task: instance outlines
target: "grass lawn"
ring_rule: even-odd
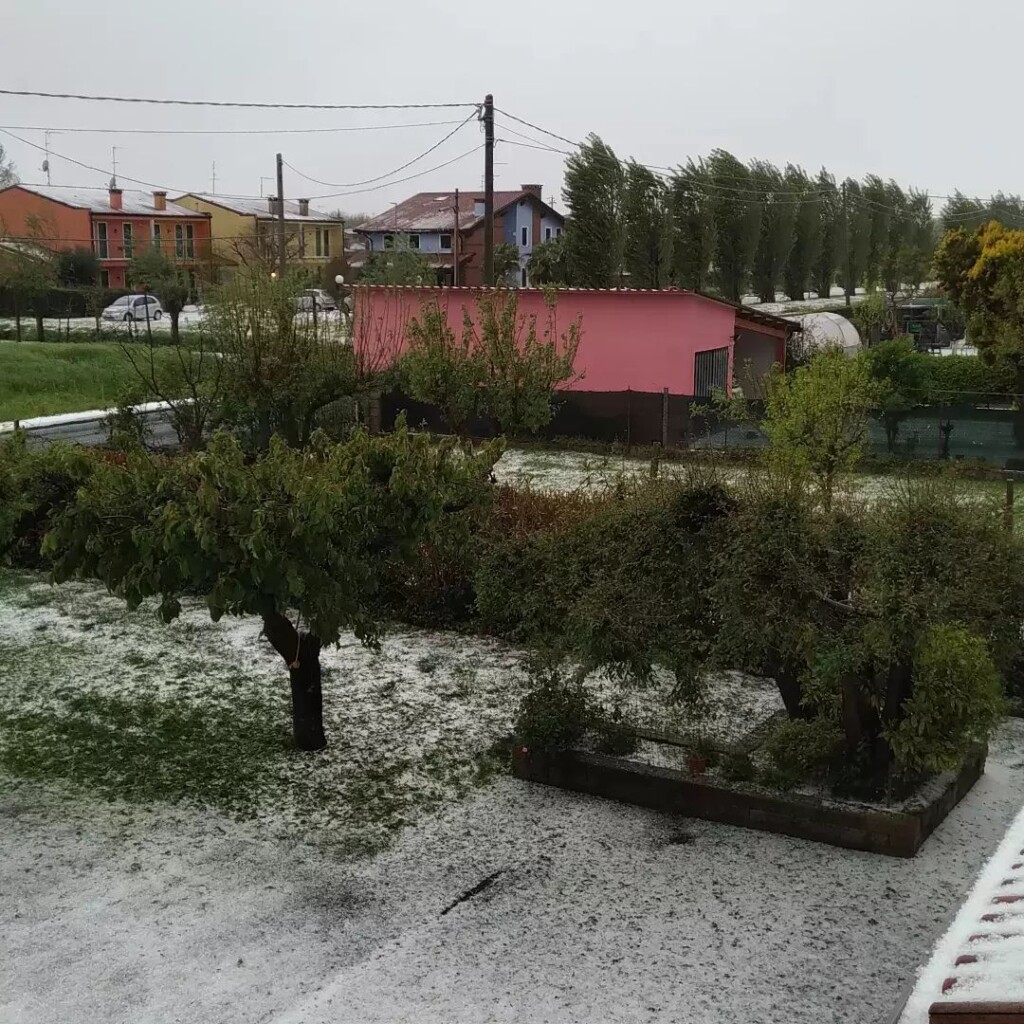
[[[136,374],[120,346],[115,343],[0,343],[0,422],[51,414],[112,407],[117,404],[125,388],[137,382]],[[176,357],[172,350],[159,348],[154,351],[158,365],[171,366]]]
[[[491,748],[508,732],[525,681],[516,652],[496,642],[396,628],[377,655],[350,638],[322,653],[328,748],[313,755],[297,753],[291,742],[287,671],[266,642],[259,641],[260,623],[253,619],[225,619],[215,625],[201,603],[187,600],[182,618],[165,627],[149,603],[133,613],[96,583],[71,583],[55,589],[38,578],[0,572],[0,662],[8,666],[0,692],[0,780],[27,780],[136,804],[187,802],[268,827],[272,835],[317,836],[341,854],[360,855],[384,848],[403,827],[489,780],[499,762]]]

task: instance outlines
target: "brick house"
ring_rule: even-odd
[[[401,243],[422,253],[437,271],[439,284],[483,285],[484,235],[484,197],[481,192],[422,192],[354,229],[366,239],[369,251],[377,253]],[[496,192],[494,198],[495,217],[494,230],[495,246],[505,243],[515,245],[519,255],[519,265],[514,279],[507,282],[524,288],[530,286],[529,265],[534,244],[562,236],[566,219],[542,200],[542,185],[526,184],[517,191]]]
[[[55,251],[90,247],[99,259],[101,283],[110,288],[126,288],[126,271],[129,261],[144,249],[155,248],[184,266],[193,280],[201,263],[210,260],[210,217],[167,201],[166,192],[148,192],[115,188],[97,189],[17,184],[0,190],[0,237],[33,242]]]

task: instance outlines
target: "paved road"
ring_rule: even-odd
[[[46,444],[56,440],[83,445],[104,445],[109,439],[109,428],[104,417],[98,417],[92,419],[70,423],[26,427],[25,432],[30,444]],[[146,425],[148,432],[147,439],[153,447],[168,448],[177,446],[177,438],[168,420],[167,411],[161,410],[136,414]],[[5,436],[0,433],[0,440]]]

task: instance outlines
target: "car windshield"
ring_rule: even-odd
[[[113,302],[111,306],[125,306],[129,304],[130,298],[129,296],[122,296]]]

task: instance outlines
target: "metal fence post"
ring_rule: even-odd
[[[667,448],[669,441],[669,390],[667,387],[663,389],[662,398],[662,446]]]
[[[1011,477],[1007,477],[1006,482],[1004,513],[1004,527],[1007,532],[1013,532],[1014,526],[1014,479]]]

